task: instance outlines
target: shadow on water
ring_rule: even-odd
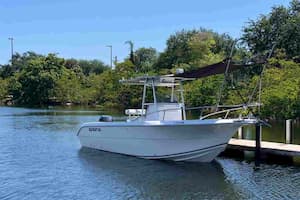
[[[195,163],[179,163],[163,161],[146,160],[128,156],[95,150],[87,148],[81,148],[78,153],[82,164],[92,172],[94,176],[101,178],[104,171],[109,174],[114,176],[118,182],[123,184],[122,190],[130,188],[131,192],[135,198],[152,199],[193,199],[197,198],[206,199],[239,199],[241,197],[234,189],[228,181],[227,183],[222,167],[219,163],[215,162],[205,164]]]
[[[53,110],[47,111],[49,110],[45,110],[43,111],[26,112],[13,114],[1,115],[4,116],[48,116],[60,116],[77,115],[89,115],[87,116],[94,115],[98,115],[104,112],[98,111],[59,111]]]

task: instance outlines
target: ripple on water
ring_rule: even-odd
[[[299,193],[300,183],[300,175],[299,177],[300,170],[298,167],[273,165],[262,164],[260,170],[254,170],[254,164],[245,162],[246,161],[241,162],[227,159],[218,158],[218,162],[223,166],[224,172],[226,176],[227,181],[235,184],[235,188],[240,192],[246,194],[248,199],[299,199],[300,195]]]
[[[90,149],[81,148],[76,133],[77,129],[81,123],[98,119],[93,115],[62,115],[40,114],[41,110],[36,115],[31,109],[11,108],[0,108],[0,199],[50,199],[158,199],[300,199],[300,173],[299,168],[274,165],[262,165],[262,169],[254,172],[252,163],[243,162],[222,158],[218,158],[216,162],[205,164],[165,162],[139,159]]]

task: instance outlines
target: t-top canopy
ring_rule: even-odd
[[[141,76],[129,79],[123,79],[118,82],[128,85],[141,85],[152,86],[150,85],[158,86],[171,87],[175,85],[179,85],[180,83],[181,82],[189,80],[193,80],[196,78],[201,78],[219,74],[224,74],[226,70],[227,66],[228,68],[228,72],[230,72],[247,67],[250,67],[256,65],[254,64],[237,64],[234,62],[227,59],[224,59],[223,61],[193,70],[185,72],[174,74],[159,76]]]
[[[185,72],[180,74],[176,74],[176,76],[180,77],[189,78],[201,78],[219,74],[224,74],[226,70],[227,66],[228,66],[228,73],[229,72],[236,71],[234,70],[240,69],[244,67],[249,67],[254,65],[252,64],[237,64],[227,59],[224,60],[218,63],[213,64],[193,70]],[[228,64],[228,62],[230,62],[229,65],[229,67]]]
[[[190,80],[195,80],[191,78],[177,77],[172,76],[174,75],[165,75],[163,76],[142,76],[129,79],[125,79],[119,80],[120,83],[128,85],[142,85],[153,86],[151,85],[157,86],[170,87],[178,85],[180,85],[180,82]]]

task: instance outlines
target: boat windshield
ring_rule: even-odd
[[[157,102],[160,103],[179,103],[180,101],[178,97],[178,95],[174,94],[173,98],[173,100],[171,96],[173,95],[167,95],[161,94],[158,92],[157,91],[158,96],[157,94]]]
[[[166,75],[164,76],[142,76],[129,79],[123,79],[119,81],[120,83],[128,85],[143,85],[159,87],[169,87],[176,86],[180,85],[183,81],[192,80],[194,80],[194,78],[189,78],[175,77],[170,75]]]
[[[125,80],[125,79],[120,80],[120,84],[121,83],[128,85],[140,85],[144,87],[143,91],[142,104],[141,111],[147,108],[147,112],[146,116],[150,119],[161,119],[161,115],[163,116],[162,119],[171,119],[174,114],[173,112],[174,110],[179,113],[175,113],[180,117],[175,118],[181,119],[181,114],[184,120],[186,119],[185,115],[185,111],[183,89],[183,81],[189,80],[193,80],[195,79],[170,76],[143,76]],[[171,116],[166,116],[169,114]]]

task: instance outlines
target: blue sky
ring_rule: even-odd
[[[162,52],[165,47],[165,42],[169,35],[181,29],[189,29],[202,27],[211,29],[221,33],[227,33],[234,37],[241,37],[241,29],[251,19],[256,19],[259,15],[268,13],[273,5],[289,5],[289,0],[253,0],[249,1],[237,0],[209,0],[211,1],[191,0],[180,1],[174,0],[151,0],[147,1],[137,0],[108,0],[104,1],[100,0],[0,0],[0,64],[8,63],[10,56],[10,44],[7,38],[12,36],[15,38],[14,49],[17,52],[22,53],[30,50],[38,53],[45,54],[52,52],[57,53],[62,57],[68,58],[95,59],[99,59],[109,64],[110,55],[109,50],[105,45],[113,45],[113,55],[118,57],[118,61],[128,55],[128,46],[124,44],[126,40],[133,40],[136,49],[143,46],[148,47],[153,47]]]

